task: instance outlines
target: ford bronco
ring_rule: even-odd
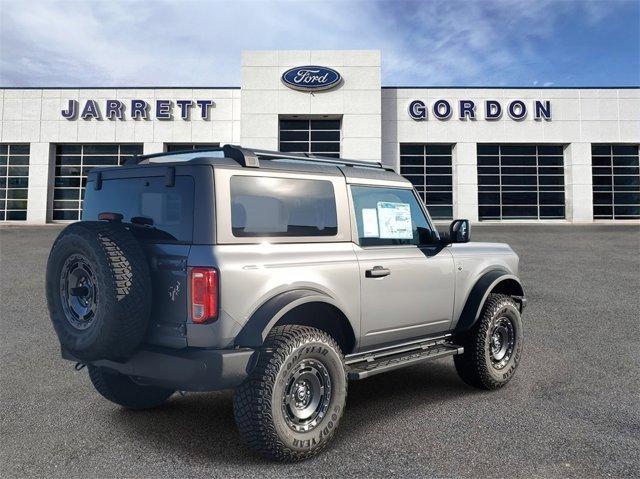
[[[98,169],[89,172],[81,221],[66,226],[53,244],[47,266],[46,289],[49,312],[65,358],[86,366],[94,388],[107,399],[128,409],[150,409],[163,403],[177,391],[208,391],[234,388],[234,412],[239,432],[250,448],[272,459],[294,461],[315,455],[331,440],[344,413],[348,380],[358,380],[432,359],[452,356],[459,376],[466,384],[485,389],[501,389],[514,375],[522,356],[524,292],[518,274],[518,257],[507,244],[469,242],[470,226],[468,220],[454,220],[447,232],[438,232],[410,182],[379,163],[247,149],[226,144],[223,148],[135,157],[121,167]]]

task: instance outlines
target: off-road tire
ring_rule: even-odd
[[[49,256],[46,275],[46,293],[50,317],[63,349],[82,361],[89,361],[101,359],[125,359],[131,355],[142,340],[147,330],[150,315],[152,290],[148,263],[145,253],[132,233],[122,223],[94,222],[78,222],[67,226],[56,239]],[[92,310],[90,319],[82,323],[88,315],[78,320],[70,305],[75,299],[63,292],[72,280],[66,280],[63,270],[67,271],[77,266],[74,261],[83,266],[73,271],[85,268],[91,271]]]
[[[248,378],[236,389],[234,397],[234,414],[241,436],[251,449],[268,458],[281,461],[298,461],[315,455],[327,446],[336,431],[345,407],[347,391],[347,381],[341,349],[333,338],[323,331],[306,326],[286,325],[273,329],[268,335],[255,367]],[[306,431],[294,430],[287,421],[286,402],[283,396],[290,384],[291,378],[298,368],[314,361],[320,362],[330,377],[331,391],[326,413],[313,429]]]
[[[458,375],[465,383],[478,388],[488,390],[499,389],[508,383],[517,369],[522,355],[523,343],[523,328],[519,308],[513,299],[509,296],[498,294],[491,294],[485,303],[479,319],[470,330],[456,338],[458,343],[464,347],[464,353],[453,358]],[[507,318],[513,326],[515,343],[509,359],[499,370],[494,367],[491,355],[491,331],[495,324],[503,317]]]
[[[134,410],[140,410],[154,408],[164,403],[175,391],[170,389],[154,386],[145,386],[135,383],[132,379],[125,375],[99,367],[87,365],[91,381],[97,392],[110,401],[126,408]]]

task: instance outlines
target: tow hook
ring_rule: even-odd
[[[86,367],[86,365],[85,363],[77,362],[74,367],[74,368],[76,371],[80,371]]]

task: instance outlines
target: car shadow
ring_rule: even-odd
[[[164,457],[181,457],[186,461],[204,465],[212,465],[221,463],[234,464],[247,464],[261,461],[259,457],[250,453],[242,442],[234,421],[232,400],[233,396],[231,391],[207,393],[187,393],[184,397],[177,393],[164,405],[147,411],[134,411],[118,408],[112,410],[112,421],[120,427],[120,431],[128,441],[144,443],[144,447],[156,450]]]
[[[450,359],[443,359],[397,370],[388,374],[383,374],[361,381],[349,382],[348,406],[335,442],[337,448],[342,442],[348,442],[356,439],[363,429],[375,428],[379,424],[386,422],[391,417],[408,412],[415,412],[417,416],[427,418],[434,404],[449,400],[455,400],[465,395],[483,393],[466,385],[460,380]]]
[[[113,409],[111,418],[128,440],[144,442],[146,446],[161,451],[166,451],[167,457],[184,457],[203,466],[219,464],[239,465],[264,464],[264,460],[248,450],[241,440],[234,421],[231,391],[207,393],[189,393],[184,397],[176,393],[164,406],[147,411],[130,411],[123,409]],[[357,438],[363,430],[375,428],[380,421],[387,421],[390,416],[411,409],[421,416],[435,403],[473,394],[475,390],[467,386],[459,380],[451,362],[436,361],[415,366],[363,380],[349,383],[347,408],[333,445],[329,446],[329,451]]]

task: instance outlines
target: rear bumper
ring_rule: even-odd
[[[161,386],[177,390],[194,391],[209,391],[235,388],[247,377],[251,367],[255,362],[251,359],[257,352],[252,349],[234,349],[230,350],[189,348],[178,350],[167,348],[150,347],[138,351],[126,361],[122,362],[107,360],[100,360],[90,363],[95,366],[108,368],[132,377],[135,381],[141,384]],[[65,359],[76,360],[73,356],[63,351],[62,355]]]

